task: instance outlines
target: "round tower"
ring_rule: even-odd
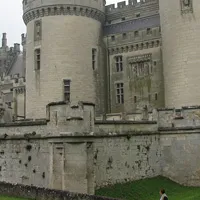
[[[200,5],[199,0],[159,0],[162,37],[163,45],[162,43],[163,53],[164,74],[165,84],[165,99],[166,107],[180,107],[185,106],[200,105],[200,37]]]
[[[98,60],[97,55],[102,26],[105,16],[104,12],[105,4],[105,0],[42,0],[23,0],[23,7],[24,13],[23,18],[27,27],[26,48],[26,118],[46,118],[46,105],[51,102],[55,102],[68,101],[72,102],[85,101],[95,103],[94,66]]]

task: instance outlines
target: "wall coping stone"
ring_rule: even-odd
[[[105,197],[91,195],[74,193],[66,191],[56,190],[44,188],[36,187],[37,186],[32,186],[17,184],[13,184],[4,182],[0,182],[0,194],[2,195],[6,195],[16,197],[26,198],[30,199],[39,200],[49,199],[66,200],[81,200],[79,199],[86,200],[117,200],[117,199]]]
[[[147,120],[141,121],[133,121],[119,120],[116,121],[112,120],[108,120],[104,121],[96,120],[95,123],[97,125],[102,125],[106,124],[104,125],[111,124],[116,124],[120,125],[123,124],[121,125],[126,124],[157,124],[157,121],[145,121]]]
[[[157,111],[174,111],[176,109],[174,108],[157,108]]]
[[[64,105],[70,105],[70,102],[64,101],[59,101],[57,102],[52,102],[47,105],[47,107],[51,106]],[[79,103],[83,104],[84,105],[95,106],[95,104],[90,102],[80,101]]]
[[[76,139],[82,139],[80,140],[90,139],[116,137],[129,137],[133,136],[152,135],[158,135],[161,133],[158,131],[124,131],[124,132],[117,133],[119,132],[112,132],[108,133],[104,132],[98,132],[94,134],[84,133],[86,134],[80,133],[78,133],[70,135],[61,134],[59,135],[53,135],[41,136],[40,134],[32,135],[31,134],[29,135],[24,134],[20,135],[10,135],[4,134],[0,135],[0,140],[36,140],[41,139],[39,140],[54,139],[63,139],[67,138]]]
[[[200,105],[195,105],[197,106],[186,106],[182,107],[182,109],[187,110],[196,109],[200,109]]]
[[[47,120],[40,120],[32,121],[28,121],[24,120],[26,121],[11,122],[7,123],[0,123],[0,127],[11,127],[26,126],[36,126],[43,125],[47,125]]]
[[[158,131],[177,131],[181,130],[179,131],[184,130],[189,130],[187,131],[191,130],[189,131],[196,130],[200,130],[200,126],[187,126],[185,127],[160,127],[159,126]]]
[[[174,111],[188,110],[196,109],[200,109],[200,105],[196,105],[192,106],[183,106],[183,107],[178,109],[174,108],[157,108],[157,111],[172,111],[176,110]]]

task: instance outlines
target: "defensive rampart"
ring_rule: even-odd
[[[183,108],[181,116],[177,110],[170,109],[157,111],[157,121],[146,119],[135,121],[120,120],[116,121],[112,120],[102,120],[94,121],[94,105],[87,102],[80,102],[77,104],[67,104],[63,102],[56,103],[52,103],[47,106],[47,115],[46,119],[34,120],[25,120],[12,123],[5,123],[0,125],[0,181],[11,183],[15,183],[53,189],[66,190],[74,192],[93,194],[95,189],[103,186],[161,175],[166,176],[180,183],[187,185],[200,185],[199,161],[200,139],[199,129],[197,113],[200,111],[198,107]]]

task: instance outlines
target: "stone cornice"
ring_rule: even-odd
[[[23,18],[24,22],[26,25],[31,21],[35,19],[48,16],[65,15],[72,15],[88,17],[96,20],[102,22],[100,23],[104,23],[105,19],[105,14],[101,11],[94,8],[92,8],[84,6],[72,5],[67,4],[65,5],[60,5],[48,6],[40,7],[30,10],[25,13],[24,12]]]
[[[157,39],[155,40],[140,42],[132,44],[126,44],[118,46],[112,47],[108,47],[108,51],[110,55],[118,54],[121,53],[125,53],[135,51],[144,50],[142,49],[156,48],[161,46],[162,45],[161,40],[162,39]]]

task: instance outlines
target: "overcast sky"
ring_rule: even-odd
[[[22,0],[0,0],[0,9],[1,7],[0,16],[0,37],[4,31],[5,32],[7,33],[8,45],[11,46],[15,43],[21,43],[21,34],[26,32],[26,28],[23,22],[22,17]],[[106,0],[107,2],[107,4],[116,3],[124,0]],[[1,45],[1,41],[0,43]]]

